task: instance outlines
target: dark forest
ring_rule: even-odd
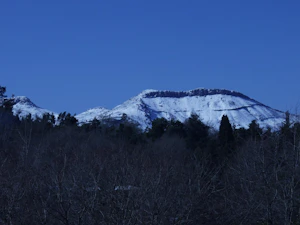
[[[6,100],[0,109],[0,224],[37,224],[41,225],[54,224],[70,225],[75,224],[154,224],[256,224],[260,225],[271,224],[300,224],[300,169],[299,164],[300,142],[300,124],[291,122],[287,112],[285,121],[279,130],[261,129],[254,120],[247,129],[233,127],[225,114],[222,118],[219,131],[214,130],[203,123],[197,115],[193,115],[183,123],[164,119],[157,119],[152,122],[152,127],[144,131],[140,130],[137,125],[130,122],[125,115],[120,121],[100,121],[95,119],[90,123],[79,126],[75,117],[65,112],[60,114],[57,120],[48,114],[33,121],[29,114],[26,118],[20,119],[12,114],[12,104]]]

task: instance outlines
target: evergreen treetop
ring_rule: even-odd
[[[4,87],[0,85],[0,97],[4,98],[8,96],[5,95],[6,91],[6,87]]]

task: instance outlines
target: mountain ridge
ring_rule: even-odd
[[[215,129],[218,129],[222,116],[227,115],[232,125],[238,128],[242,127],[247,128],[252,120],[256,120],[262,128],[278,129],[285,120],[285,113],[279,110],[274,109],[266,105],[239,92],[223,89],[212,89],[198,88],[193,90],[183,91],[175,91],[147,89],[137,95],[118,105],[111,109],[107,109],[103,107],[97,107],[89,109],[75,116],[79,125],[86,123],[90,123],[95,118],[99,120],[106,119],[121,120],[125,113],[130,121],[138,124],[140,128],[144,130],[148,127],[151,127],[152,121],[157,118],[165,118],[168,120],[178,120],[183,122],[193,114],[197,114],[203,122]],[[17,96],[19,97],[10,98],[13,102],[13,113],[21,118],[31,114],[33,118],[42,117],[44,113],[54,114],[57,119],[58,114],[49,110],[40,107],[36,105],[28,98],[24,96]]]
[[[155,97],[170,97],[177,98],[189,96],[203,96],[219,94],[226,95],[231,95],[244,98],[245,99],[249,99],[254,100],[240,92],[224,89],[211,89],[201,88],[197,88],[187,91],[171,91],[167,90],[161,91],[160,90],[148,89],[142,92],[141,94],[145,94],[143,95],[148,98]]]

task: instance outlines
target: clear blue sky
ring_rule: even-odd
[[[66,111],[77,114],[93,107],[100,106],[111,108],[134,96],[145,89],[176,90],[190,90],[198,87],[213,88],[222,88],[239,91],[274,108],[282,110],[291,110],[300,105],[300,0],[255,0],[247,1],[235,0],[191,0],[187,1],[167,0],[58,0],[43,1],[39,0],[9,1],[0,2],[0,85],[7,86],[8,94],[25,95],[39,106],[58,112]]]

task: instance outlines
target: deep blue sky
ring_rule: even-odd
[[[294,110],[300,103],[300,0],[255,0],[247,1],[235,0],[188,0],[93,0],[55,0],[43,1],[39,0],[13,1],[0,2],[0,85],[7,86],[8,94],[25,95],[39,106],[58,112],[66,111],[77,114],[90,108],[100,106],[111,108],[134,96],[145,89],[176,90],[190,90],[198,87],[213,88],[222,88],[239,91],[274,108],[282,110]]]

